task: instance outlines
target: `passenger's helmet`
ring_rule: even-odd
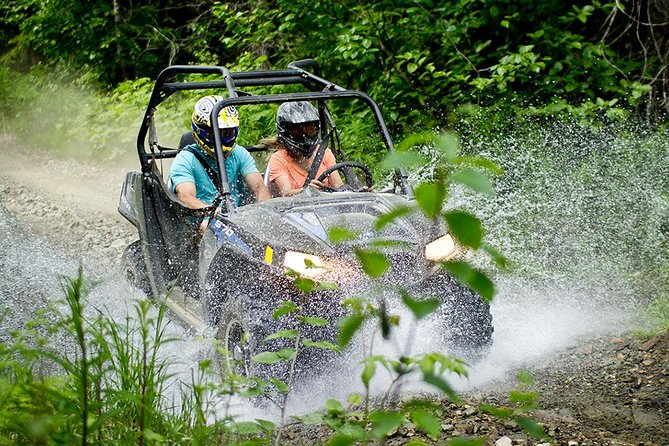
[[[193,137],[201,149],[209,156],[215,157],[215,143],[213,131],[210,120],[211,112],[217,102],[223,99],[222,96],[204,96],[196,102],[191,120]],[[232,106],[227,106],[220,110],[218,117],[218,125],[220,130],[222,149],[225,156],[229,155],[233,148],[238,135],[239,123],[239,116],[237,110]]]
[[[280,105],[277,112],[276,119],[277,134],[279,141],[289,152],[298,153],[306,157],[311,156],[319,139],[320,127],[319,115],[317,109],[309,102],[297,101],[299,102],[285,102]]]

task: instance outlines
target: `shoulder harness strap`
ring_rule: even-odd
[[[220,185],[221,181],[220,176],[206,161],[204,157],[200,151],[195,148],[191,146],[187,146],[180,149],[192,153],[204,168],[206,172],[209,176],[220,195],[221,194]]]

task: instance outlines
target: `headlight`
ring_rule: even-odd
[[[284,259],[283,266],[288,269],[292,270],[304,276],[310,277],[314,277],[328,270],[324,266],[322,259],[315,255],[308,254],[292,251],[286,251]]]
[[[425,248],[425,256],[427,260],[438,262],[444,262],[452,259],[456,257],[461,253],[453,238],[450,234],[447,234],[427,244]]]

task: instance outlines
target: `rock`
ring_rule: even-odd
[[[581,354],[586,355],[590,355],[593,353],[594,349],[594,348],[591,344],[587,344],[579,348],[578,352]]]
[[[465,410],[464,415],[467,416],[471,416],[477,413],[479,411],[475,408],[473,407],[469,407]]]
[[[614,344],[614,348],[618,349],[622,349],[628,346],[629,344],[629,340],[628,342],[625,338],[617,337],[610,340],[611,343]]]
[[[501,437],[495,441],[495,446],[512,446],[512,441],[509,437],[505,436]]]
[[[641,344],[638,348],[639,350],[643,351],[647,351],[651,350],[660,340],[661,338],[660,336],[656,336],[652,338]]]
[[[633,410],[632,415],[633,423],[644,426],[653,426],[665,422],[662,417],[658,414],[654,412],[648,412],[640,410]]]

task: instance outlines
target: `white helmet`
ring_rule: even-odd
[[[203,151],[211,157],[215,157],[215,143],[212,126],[210,120],[211,113],[216,103],[222,100],[222,96],[214,95],[203,97],[196,102],[191,120],[192,128],[192,132],[195,140]],[[218,124],[220,132],[223,153],[226,157],[232,150],[238,135],[239,123],[239,116],[237,110],[232,106],[227,106],[220,110],[218,117]]]

